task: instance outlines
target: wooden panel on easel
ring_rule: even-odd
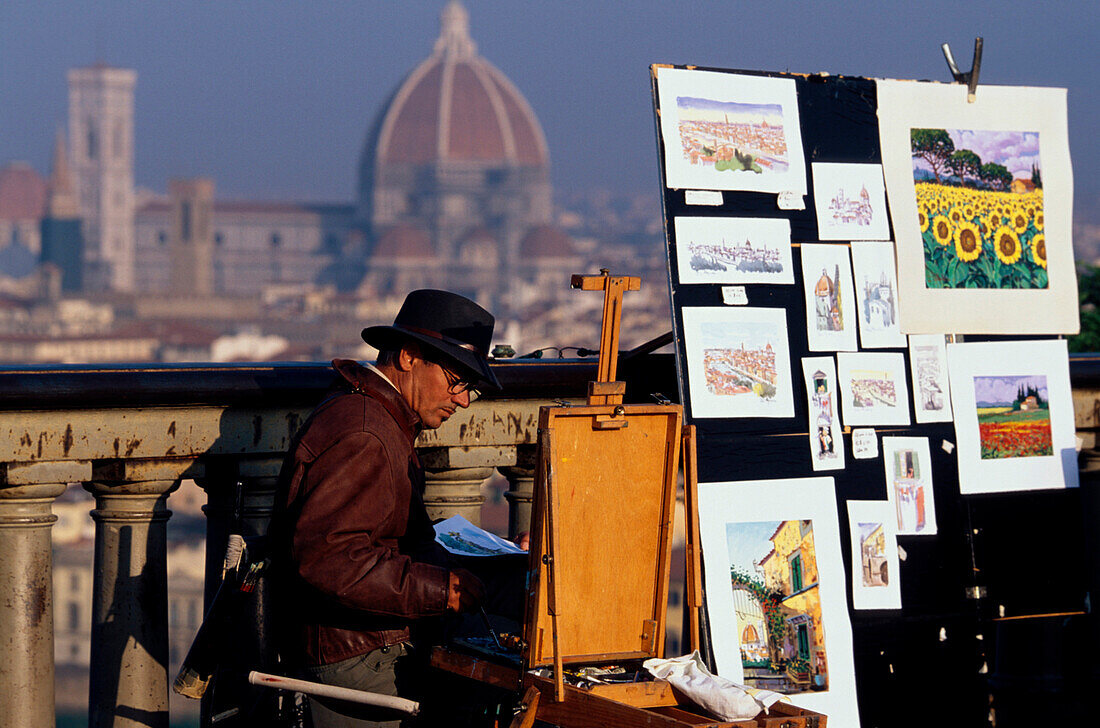
[[[564,662],[596,661],[654,656],[662,654],[675,491],[682,416],[680,406],[625,406],[622,412],[629,424],[619,429],[593,429],[597,417],[613,415],[614,407],[542,408],[539,427],[548,433],[549,459],[541,458],[536,481],[531,565],[538,570],[526,621],[530,665],[552,664],[554,652],[548,595],[547,568],[542,557],[550,551],[545,484],[549,474],[555,535],[552,556],[556,591],[558,643]]]

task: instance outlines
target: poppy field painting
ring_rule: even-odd
[[[951,129],[913,128],[910,133],[914,181],[919,223],[924,246],[926,288],[1046,289],[1048,285],[1046,240],[1044,235],[1043,186],[1039,155],[1039,136],[1038,132],[982,131]]]
[[[1053,455],[1048,388],[1045,375],[1021,376],[974,377],[976,407],[981,447],[982,460]]]

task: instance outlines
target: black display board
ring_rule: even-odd
[[[1096,647],[1081,651],[1072,647],[1079,624],[1073,615],[1084,610],[1086,586],[1079,572],[1083,533],[1077,489],[976,496],[960,496],[956,456],[940,446],[956,439],[952,423],[875,428],[881,442],[878,458],[858,460],[852,456],[850,431],[843,436],[846,466],[843,470],[813,472],[808,441],[808,416],[800,358],[831,353],[808,350],[799,243],[819,243],[811,174],[814,162],[881,163],[875,81],[866,78],[697,68],[703,70],[794,79],[809,188],[804,210],[781,211],[774,193],[722,191],[722,206],[686,205],[684,191],[665,187],[665,150],[660,128],[656,73],[653,82],[666,235],[680,392],[687,421],[697,426],[699,482],[831,476],[835,480],[842,552],[849,581],[845,586],[853,632],[858,703],[862,726],[937,725],[981,726],[998,714],[997,726],[1044,716],[1044,721],[1073,710],[1074,692],[1083,688]],[[683,307],[723,306],[722,284],[681,284],[678,280],[674,220],[677,216],[782,218],[790,221],[795,285],[746,284],[748,306],[786,309],[795,407],[794,418],[711,419],[693,417],[687,383]],[[846,501],[887,499],[881,437],[890,435],[929,437],[938,534],[933,536],[898,536],[906,557],[900,564],[901,610],[851,610],[851,554]],[[908,350],[874,349],[904,353],[908,380]],[[1061,615],[1043,618],[1012,619],[1042,614]],[[913,385],[909,382],[911,421]],[[967,336],[968,341],[997,338]]]

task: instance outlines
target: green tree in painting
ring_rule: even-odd
[[[952,154],[948,160],[948,165],[950,169],[961,181],[967,179],[978,179],[982,165],[982,162],[979,156],[971,150],[967,149],[959,149]]]
[[[995,162],[991,162],[981,165],[980,172],[980,178],[996,190],[1003,191],[1007,190],[1011,184],[1013,179],[1012,173],[1004,166]]]
[[[924,160],[931,168],[937,184],[941,182],[941,172],[949,171],[949,161],[952,154],[955,150],[954,143],[945,129],[911,129],[911,140],[912,156]]]
[[[1039,168],[1037,164],[1033,163],[1032,165],[1031,180],[1037,189],[1042,189],[1042,183],[1041,174]]]

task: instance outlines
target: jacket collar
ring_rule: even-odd
[[[386,408],[409,437],[414,439],[422,429],[420,418],[408,404],[395,386],[383,377],[353,360],[343,359],[334,359],[332,365],[338,376],[347,384],[342,387],[357,393],[375,398]]]

